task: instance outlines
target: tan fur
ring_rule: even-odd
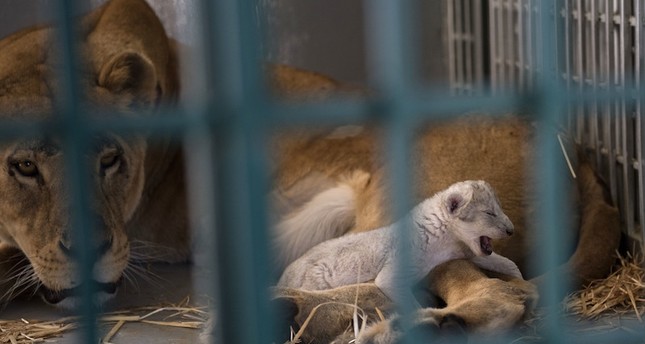
[[[509,329],[530,314],[536,304],[538,296],[536,286],[522,279],[512,278],[505,280],[489,277],[482,272],[472,263],[466,260],[454,260],[440,265],[428,276],[431,280],[436,279],[431,291],[440,297],[449,305],[444,308],[428,308],[417,310],[411,319],[410,330],[420,330],[431,331],[433,340],[439,340],[450,327],[456,326],[464,328],[481,340],[481,335],[493,335]],[[399,317],[395,315],[386,321],[378,322],[361,331],[356,339],[356,344],[386,344],[399,342],[405,334]],[[348,343],[354,336],[347,332],[338,337],[333,343]]]
[[[515,225],[515,234],[511,238],[495,242],[495,251],[517,263],[525,276],[534,277],[536,285],[541,286],[545,278],[571,278],[573,288],[578,288],[592,279],[606,276],[614,260],[613,252],[618,248],[620,233],[618,210],[604,199],[602,186],[595,177],[588,163],[583,158],[577,167],[579,178],[570,184],[574,201],[570,218],[570,230],[577,243],[568,262],[556,271],[537,271],[539,276],[531,275],[530,260],[547,249],[530,222],[534,213],[536,197],[534,177],[527,171],[540,162],[534,153],[534,126],[526,119],[511,115],[489,118],[473,114],[456,120],[430,124],[418,131],[411,162],[414,175],[411,188],[415,193],[411,205],[459,180],[480,179],[488,181],[496,190],[504,211]],[[366,124],[364,130],[353,136],[331,139],[327,136],[333,129],[326,132],[318,131],[308,136],[302,134],[292,135],[288,131],[278,138],[280,151],[276,152],[276,187],[288,188],[310,175],[321,175],[325,178],[335,180],[340,176],[356,169],[367,171],[372,177],[364,192],[358,193],[355,225],[352,231],[363,231],[381,227],[391,222],[390,207],[391,200],[382,147],[385,136],[381,129]],[[485,314],[475,308],[464,307],[459,310],[459,318],[477,319]],[[444,276],[438,274],[433,281],[433,285],[443,283]],[[470,282],[458,281],[459,288],[469,288]],[[489,286],[490,294],[497,293],[495,286]],[[509,323],[502,323],[499,328],[509,327]],[[481,287],[481,281],[471,283]],[[563,176],[568,176],[568,172],[562,169]]]
[[[457,316],[463,320],[466,327],[474,332],[489,333],[509,329],[527,316],[534,308],[538,300],[537,288],[532,284],[521,279],[507,277],[503,280],[496,278],[490,278],[480,270],[471,262],[464,260],[456,260],[442,265],[433,270],[429,276],[430,280],[437,280],[432,285],[432,292],[446,301],[447,307],[437,310],[427,308],[425,316],[432,317],[440,324],[446,317]]]
[[[94,244],[105,251],[99,254],[96,269],[96,279],[102,283],[116,283],[131,260],[131,244],[137,242],[132,249],[143,248],[143,252],[133,251],[135,258],[144,258],[154,253],[155,258],[168,261],[187,260],[189,252],[182,159],[179,148],[164,141],[148,142],[143,135],[121,136],[107,133],[107,137],[120,148],[118,169],[101,171],[99,161],[110,154],[112,144],[90,152],[88,158],[91,185],[95,197],[90,200],[89,207],[96,221],[89,224],[95,227]],[[98,109],[126,116],[152,115],[158,104],[172,104],[176,99],[179,88],[175,53],[156,15],[143,0],[114,0],[82,18],[80,26],[81,39],[78,46],[82,59],[80,84],[89,106],[81,108],[85,116],[96,116],[91,110]],[[70,231],[70,214],[63,156],[61,136],[14,140],[0,144],[0,237],[3,242],[2,252],[4,256],[15,254],[16,247],[27,257],[40,283],[49,290],[58,291],[78,286],[70,254],[77,246]],[[36,119],[51,116],[55,100],[60,95],[59,62],[55,58],[57,51],[52,43],[54,32],[50,27],[24,30],[0,41],[0,115],[5,119],[19,117]],[[8,298],[19,291],[11,278],[15,270],[5,275],[0,296]],[[15,165],[22,160],[37,165],[38,173],[36,177],[24,176]]]

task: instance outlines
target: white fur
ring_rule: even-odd
[[[486,254],[479,245],[479,237],[486,236],[497,240],[512,234],[513,225],[502,211],[491,186],[482,181],[469,181],[456,184],[417,205],[406,217],[392,225],[366,232],[348,235],[324,242],[316,246],[289,265],[278,282],[278,286],[314,290],[330,289],[344,285],[368,281],[374,279],[375,284],[390,298],[398,300],[403,294],[397,288],[395,277],[408,278],[416,282],[422,279],[436,266],[451,259],[470,258]],[[400,273],[396,260],[399,238],[397,231],[399,226],[410,231],[411,246],[409,254],[411,259],[410,270]],[[494,264],[498,261],[497,254],[487,267],[503,273],[512,274],[519,271],[513,262],[511,267],[504,264]],[[341,188],[327,196],[342,194],[346,200],[352,199],[350,188]],[[346,201],[340,212],[349,212],[351,202]],[[322,203],[316,203],[319,208],[311,207],[311,211],[315,212],[322,208]],[[297,226],[303,226],[306,222],[304,218]],[[293,230],[307,228],[293,226]],[[332,199],[324,198],[326,203]],[[489,262],[486,258],[483,263]]]
[[[348,184],[341,184],[319,193],[298,210],[276,225],[274,229],[274,241],[277,265],[284,268],[311,248],[322,242],[343,235],[355,222],[355,195],[353,189]]]

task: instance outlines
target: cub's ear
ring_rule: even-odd
[[[470,202],[472,194],[470,193],[450,193],[446,198],[445,205],[449,213],[453,215],[457,214]]]
[[[129,100],[128,107],[142,107],[147,108],[156,103],[160,94],[155,68],[150,60],[141,54],[136,52],[123,52],[113,57],[106,63],[102,67],[99,72],[98,85],[124,100]]]

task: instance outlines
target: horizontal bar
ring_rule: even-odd
[[[375,118],[370,114],[381,112],[379,97],[362,98],[337,96],[324,101],[309,101],[297,102],[282,100],[275,100],[266,104],[266,108],[261,109],[253,116],[265,116],[266,124],[272,126],[317,124],[338,125],[366,122]],[[457,96],[428,89],[418,88],[399,99],[413,120],[426,120],[454,118],[459,115],[479,111],[494,114],[498,111],[512,111],[533,103],[540,95],[534,92],[518,93],[504,92],[500,95]],[[107,111],[103,112],[94,110],[92,118],[78,118],[79,124],[91,132],[114,132],[131,133],[150,132],[152,136],[173,135],[181,136],[191,128],[204,125],[202,121],[191,114],[202,110],[194,107],[190,109],[178,109],[164,108],[152,117],[148,114],[140,116],[125,117],[121,114]],[[0,120],[0,140],[8,140],[40,133],[60,133],[63,129],[61,120],[56,118],[43,120]],[[561,95],[561,101],[566,104],[577,105],[610,101],[626,97],[636,99],[645,96],[634,88],[623,88],[600,89]],[[215,126],[229,118],[217,115],[227,113],[225,109],[215,109],[211,111],[217,116],[210,116],[209,120]]]

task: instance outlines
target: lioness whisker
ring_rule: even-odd
[[[16,279],[21,276],[25,273],[31,270],[31,266],[27,265],[27,266],[22,267],[10,270],[6,279],[7,280],[11,280]]]
[[[130,243],[130,256],[131,260],[139,262],[163,261],[169,256],[173,256],[177,255],[174,249],[166,246],[151,242],[140,240],[135,240]]]
[[[10,277],[9,280],[16,280],[13,284],[0,298],[0,300],[8,301],[19,295],[27,290],[32,287],[34,287],[34,295],[41,283],[40,280],[35,273],[30,265],[27,265],[17,271],[15,275]]]
[[[156,286],[160,286],[164,282],[168,281],[157,274],[132,261],[130,261],[124,271],[124,275],[128,274],[128,281],[134,281],[133,285],[134,285],[138,288],[139,285],[136,279],[140,279],[151,285]]]
[[[135,291],[139,291],[140,287],[138,281],[132,276],[130,271],[126,268],[123,272],[124,284],[124,289],[129,284],[133,286],[135,290]]]

